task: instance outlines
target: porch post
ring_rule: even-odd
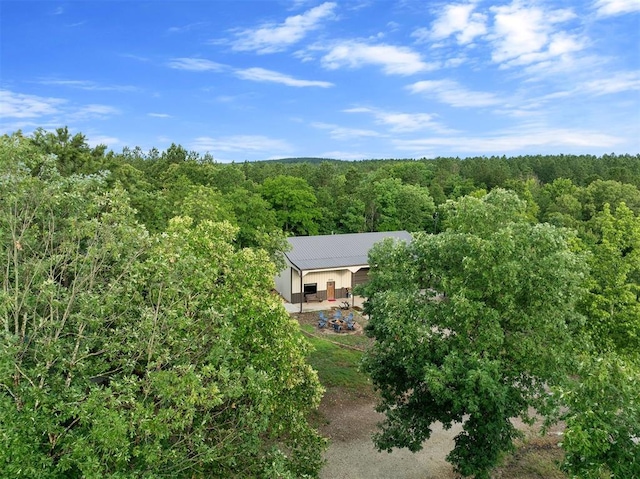
[[[300,311],[298,312],[302,313],[303,311],[303,300],[304,298],[303,285],[302,270],[299,270],[300,282]]]

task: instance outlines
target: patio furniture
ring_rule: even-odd
[[[355,321],[353,320],[354,314],[352,313],[350,313],[347,317],[346,319],[347,329],[351,330],[355,330]]]
[[[320,312],[319,315],[319,319],[318,326],[320,329],[325,328],[329,320],[324,313],[325,312]]]

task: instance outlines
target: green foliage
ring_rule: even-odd
[[[568,410],[565,416],[566,428],[562,446],[566,453],[564,467],[573,477],[587,479],[599,479],[603,477],[620,478],[633,478],[640,477],[640,407],[639,399],[640,383],[640,363],[632,361],[615,353],[608,353],[607,355],[585,354],[579,367],[575,381],[559,391],[563,403],[567,406]]]
[[[314,477],[320,469],[323,441],[307,422],[307,414],[318,405],[321,392],[317,376],[305,360],[309,346],[276,297],[268,295],[276,270],[264,250],[233,247],[237,229],[227,222],[213,222],[202,217],[197,225],[189,218],[173,218],[163,234],[152,236],[136,221],[125,192],[119,187],[108,189],[104,176],[60,176],[55,157],[44,157],[24,141],[4,137],[0,146],[0,245],[4,259],[0,305],[0,468],[4,477],[72,478],[77,477]]]
[[[597,239],[589,248],[592,254],[590,258],[591,274],[590,293],[585,300],[584,309],[589,318],[587,325],[588,330],[598,351],[616,351],[625,355],[640,356],[640,215],[634,213],[622,202],[613,214],[606,203],[604,209],[591,222],[590,229]]]
[[[375,180],[376,175],[371,175],[371,183],[362,187],[360,196],[364,199],[365,205],[364,213],[367,231],[393,231],[405,229],[409,231],[422,231],[431,218],[435,209],[435,205],[426,188],[413,185],[404,185],[401,180],[394,178],[384,178]]]
[[[315,221],[319,216],[319,211],[316,206],[317,199],[312,189],[304,179],[281,175],[273,178],[269,178],[264,181],[261,191],[263,197],[269,202],[276,212],[277,221],[284,232],[299,235],[312,235],[317,233],[317,226]]]
[[[581,318],[573,309],[581,294],[586,269],[583,258],[572,252],[566,232],[549,225],[531,225],[526,220],[526,205],[512,193],[495,190],[482,199],[468,197],[447,206],[447,230],[438,236],[418,234],[410,245],[389,242],[376,246],[370,254],[371,280],[363,289],[367,299],[364,310],[371,316],[367,332],[377,341],[364,358],[364,367],[381,393],[380,411],[386,413],[386,420],[375,439],[379,448],[405,447],[413,451],[420,449],[424,440],[429,438],[432,424],[438,420],[448,427],[454,422],[464,422],[463,432],[456,437],[456,445],[448,458],[461,474],[486,478],[504,451],[510,450],[518,433],[510,421],[513,416],[527,420],[530,408],[551,417],[557,405],[545,387],[562,383],[570,369],[575,332],[581,327]]]
[[[58,171],[64,176],[68,176],[75,173],[95,173],[101,168],[103,156],[106,147],[103,145],[93,149],[89,147],[83,134],[79,133],[72,136],[67,127],[58,128],[53,132],[47,132],[41,128],[37,129],[29,140],[34,145],[41,151],[48,155],[54,155],[56,162]]]
[[[347,347],[343,347],[336,343],[316,336],[317,337],[310,337],[310,342],[313,348],[309,355],[309,361],[313,368],[318,371],[318,376],[324,387],[339,387],[357,391],[361,391],[371,386],[369,378],[359,370],[362,355],[361,351],[350,348],[349,346],[352,341],[342,338]]]
[[[575,375],[575,380],[558,391],[567,407],[566,421],[567,425],[563,447],[566,452],[565,469],[576,477],[599,478],[604,475],[617,478],[640,477],[640,405],[638,401],[640,393],[640,218],[622,202],[612,214],[608,204],[591,221],[591,230],[596,239],[594,244],[589,245],[591,272],[589,284],[590,290],[581,306],[587,317],[586,330],[590,340]]]

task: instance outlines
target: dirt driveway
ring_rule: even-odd
[[[320,428],[322,434],[330,438],[331,442],[325,456],[327,462],[320,475],[321,479],[444,479],[455,477],[452,467],[445,458],[454,445],[453,438],[462,429],[458,424],[448,431],[435,427],[430,440],[425,443],[425,448],[417,453],[412,453],[405,449],[395,450],[391,453],[376,451],[371,438],[377,423],[384,417],[376,412],[372,401],[355,401],[352,407],[344,406],[343,401],[328,391],[321,406],[321,413],[330,422]]]

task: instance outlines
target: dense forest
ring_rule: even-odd
[[[572,156],[568,155],[507,157],[445,158],[408,160],[337,161],[299,158],[294,161],[272,161],[219,164],[210,156],[187,151],[179,145],[172,145],[165,151],[124,148],[119,154],[100,146],[91,149],[82,134],[71,135],[65,128],[52,132],[38,131],[24,139],[46,154],[54,154],[61,175],[106,173],[109,185],[120,184],[127,192],[138,219],[151,232],[163,231],[173,216],[186,215],[196,219],[227,220],[241,228],[238,239],[240,246],[254,246],[265,240],[263,233],[281,231],[288,235],[325,234],[400,230],[433,232],[437,225],[434,216],[441,204],[468,195],[480,195],[498,187],[513,190],[528,203],[532,220],[573,227],[589,221],[607,202],[613,207],[622,201],[637,214],[640,210],[640,155]]]
[[[449,423],[469,417],[450,459],[460,473],[484,478],[517,436],[508,418],[527,415],[531,406],[550,420],[566,420],[566,469],[577,477],[640,477],[640,391],[640,155],[564,155],[347,161],[307,158],[224,164],[174,144],[164,151],[124,148],[120,153],[88,145],[85,136],[61,129],[3,136],[0,141],[0,233],[3,259],[0,309],[3,325],[0,352],[0,467],[8,477],[316,477],[321,466],[322,439],[306,420],[323,393],[316,375],[305,361],[308,345],[270,290],[289,236],[403,230],[415,233],[412,245],[381,245],[373,250],[371,280],[362,291],[371,323],[367,333],[377,341],[363,364],[379,391],[387,421],[377,439],[378,448],[419,448],[434,420]]]

